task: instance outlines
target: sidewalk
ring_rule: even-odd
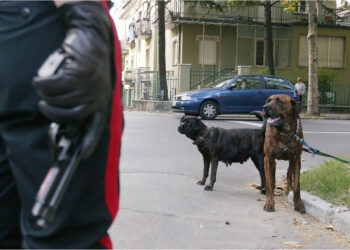
[[[342,113],[321,113],[320,116],[311,116],[305,113],[301,113],[300,116],[303,119],[316,119],[331,120],[350,120],[350,114]]]

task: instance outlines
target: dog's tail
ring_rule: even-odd
[[[260,128],[262,132],[265,132],[267,124],[267,121],[263,111],[253,111],[249,114],[255,115],[259,120],[263,121],[263,124],[261,128]]]
[[[259,129],[264,133],[265,133],[267,124],[267,120],[264,116],[263,123],[263,124],[261,128]]]

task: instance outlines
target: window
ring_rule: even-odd
[[[319,67],[338,68],[343,68],[344,66],[345,37],[318,36],[318,59]],[[308,66],[308,48],[307,39],[305,35],[299,36],[299,55],[298,62],[299,66]]]
[[[128,35],[128,41],[130,42],[134,40],[135,38],[134,33],[135,35],[134,30],[134,25],[132,22],[129,26]]]
[[[290,50],[290,41],[288,40],[275,40],[275,45],[276,43],[275,50],[275,64],[279,67],[287,67],[289,66]]]
[[[174,40],[172,44],[172,63],[173,65],[177,65],[178,63],[178,44],[177,40]]]
[[[236,89],[261,89],[260,82],[260,77],[258,76],[247,76],[249,77],[244,77],[240,78],[231,85],[233,87]]]
[[[301,13],[305,13],[307,12],[306,1],[299,1],[298,3],[297,12]]]
[[[264,80],[266,85],[266,89],[292,89],[292,86],[285,80],[280,78],[264,77]]]
[[[141,44],[141,40],[138,39],[137,42],[137,50],[140,55],[142,47]]]
[[[212,65],[216,64],[216,41],[208,40],[200,40],[199,43],[199,64],[208,65]]]
[[[148,47],[146,50],[146,67],[149,68],[150,66],[150,50]]]
[[[263,66],[264,64],[264,41],[258,40],[256,42],[256,63],[254,64]]]

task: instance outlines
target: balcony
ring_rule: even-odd
[[[124,71],[124,82],[129,84],[133,82],[134,82],[134,80],[135,76],[133,71],[131,70],[126,70],[128,71]]]
[[[208,8],[205,4],[199,3],[197,4],[189,3],[178,0],[170,6],[168,6],[169,10],[168,14],[166,15],[166,19],[168,26],[172,23],[200,23],[204,22],[209,23],[243,24],[262,24],[264,19],[264,10],[262,6],[249,6],[238,9],[231,9],[223,7],[223,11]],[[284,6],[278,5],[272,7],[272,23],[275,25],[289,26],[293,24],[308,24],[308,18],[307,14],[297,12],[287,13]],[[350,22],[349,18],[341,18],[336,14],[336,10],[322,9],[319,19],[319,24],[326,26],[349,26]]]
[[[140,39],[147,39],[152,37],[151,23],[149,19],[145,18],[144,19],[137,22],[135,26],[135,36]]]

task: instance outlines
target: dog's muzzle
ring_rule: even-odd
[[[270,104],[267,104],[263,106],[263,110],[267,119],[267,124],[271,127],[278,127],[282,125],[284,120],[283,117],[276,114],[275,113],[272,108]]]

